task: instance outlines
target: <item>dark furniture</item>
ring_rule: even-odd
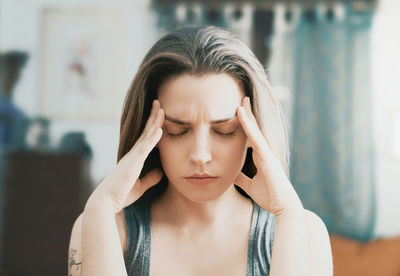
[[[3,231],[3,239],[0,243],[3,257],[1,275],[67,275],[68,249],[71,230],[75,220],[82,211],[91,191],[91,185],[89,175],[90,160],[85,155],[50,152],[36,152],[22,151],[10,153],[4,156],[4,184],[3,208],[4,212]]]

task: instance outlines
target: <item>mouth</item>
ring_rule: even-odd
[[[209,184],[215,181],[218,177],[186,177],[185,179],[192,184],[197,185],[202,185]]]

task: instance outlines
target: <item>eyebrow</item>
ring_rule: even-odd
[[[168,115],[165,115],[165,119],[171,122],[181,125],[189,126],[190,124],[190,122],[186,121],[178,120],[180,119],[173,118]],[[216,120],[211,121],[211,124],[215,124],[227,122],[232,121],[237,118],[236,114],[234,117],[224,119]]]

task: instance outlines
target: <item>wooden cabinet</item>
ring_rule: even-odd
[[[82,155],[77,154],[55,153],[20,152],[6,154],[4,162],[3,235],[1,245],[3,259],[1,275],[66,275],[67,271],[69,238],[74,221],[82,211],[91,191],[91,186],[89,174],[90,159]]]

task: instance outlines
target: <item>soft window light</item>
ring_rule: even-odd
[[[400,159],[400,112],[397,112],[394,117],[393,126],[393,153],[395,157]]]

